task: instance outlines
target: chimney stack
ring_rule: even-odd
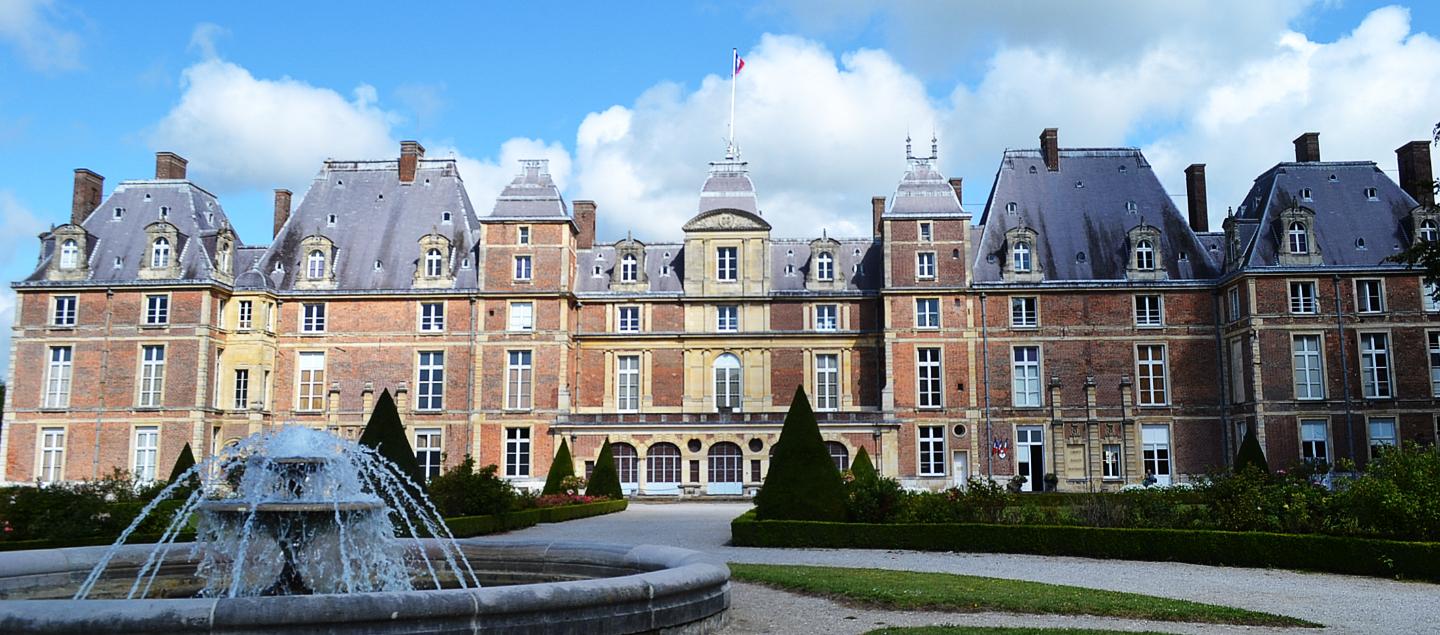
[[[1319,132],[1308,132],[1302,134],[1294,140],[1294,144],[1296,157],[1296,162],[1320,162],[1319,136]]]
[[[1054,128],[1046,128],[1040,136],[1041,148],[1043,159],[1049,171],[1059,171],[1059,166],[1058,129]]]
[[[1205,171],[1205,165],[1196,163],[1188,166],[1185,170],[1189,223],[1192,230],[1196,232],[1208,232],[1208,208]]]
[[[957,201],[959,203],[963,206],[963,178],[959,177],[953,177],[948,180],[949,184],[953,190]]]
[[[1398,162],[1400,187],[1422,206],[1433,207],[1435,203],[1434,181],[1430,153],[1430,143],[1426,141],[1412,141],[1398,148],[1396,152]]]
[[[572,202],[573,217],[578,228],[577,243],[577,249],[592,249],[594,245],[596,226],[596,203],[592,200],[577,200]]]
[[[156,153],[156,160],[155,179],[160,180],[183,180],[187,178],[187,160],[172,152],[163,151]]]
[[[88,215],[100,205],[102,197],[104,177],[86,168],[79,168],[74,170],[71,223],[79,226]]]
[[[412,183],[416,175],[419,161],[424,155],[425,149],[416,140],[401,141],[401,154],[399,162],[399,182],[404,183]]]
[[[276,189],[274,192],[274,206],[273,229],[272,238],[279,235],[278,234],[289,218],[291,211],[292,192],[286,189]]]
[[[886,198],[882,196],[876,196],[872,198],[872,221],[874,237],[878,239],[883,238],[883,222],[882,217],[884,213],[885,209]]]

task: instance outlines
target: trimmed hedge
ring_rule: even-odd
[[[1134,560],[1169,561],[1221,566],[1275,568],[1440,581],[1440,543],[1395,541],[1322,535],[1194,530],[971,524],[876,524],[800,521],[756,521],[752,510],[732,521],[732,545],[758,547],[896,549],[943,551],[1012,553]]]
[[[503,514],[449,518],[444,520],[455,537],[463,538],[496,533],[534,526],[540,523],[554,523],[623,511],[628,507],[628,500],[615,500],[577,505],[530,509]]]

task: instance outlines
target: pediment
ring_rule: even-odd
[[[683,226],[683,230],[687,232],[696,231],[767,231],[771,230],[771,225],[756,214],[736,209],[717,209],[704,212],[694,217]]]

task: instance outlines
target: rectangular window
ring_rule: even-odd
[[[1228,321],[1235,321],[1240,319],[1241,315],[1241,308],[1239,287],[1231,287],[1227,293]]]
[[[1359,339],[1363,396],[1368,399],[1382,399],[1391,397],[1391,379],[1388,346],[1388,335],[1381,333],[1361,333]]]
[[[513,278],[517,281],[530,281],[532,278],[532,256],[528,255],[518,255],[514,257],[514,265]]]
[[[77,307],[77,296],[54,296],[54,310],[52,316],[52,325],[66,327],[76,325]]]
[[[1383,291],[1383,285],[1381,280],[1375,279],[1363,279],[1355,281],[1357,311],[1364,313],[1384,312]]]
[[[1245,370],[1243,350],[1243,340],[1239,339],[1230,340],[1228,360],[1229,364],[1230,390],[1230,403],[1242,403],[1246,400],[1245,379]]]
[[[1440,396],[1440,331],[1427,332],[1428,344],[1428,353],[1430,369],[1430,374],[1433,396]]]
[[[534,320],[534,306],[532,302],[514,302],[509,304],[509,322],[508,327],[510,331],[523,332],[533,331],[535,327]]]
[[[1368,424],[1370,457],[1373,458],[1378,455],[1382,448],[1396,446],[1397,440],[1396,419],[1389,417],[1382,418],[1376,417],[1369,419]]]
[[[618,328],[619,332],[628,333],[637,333],[641,330],[640,307],[636,306],[623,306],[618,308]]]
[[[1164,345],[1139,345],[1137,349],[1137,389],[1140,405],[1165,405],[1168,400],[1166,378],[1166,354]]]
[[[941,361],[941,348],[919,348],[917,352],[917,408],[939,408],[943,406],[942,396]]]
[[[738,331],[738,306],[734,305],[719,305],[717,308],[717,331],[722,332],[734,332]]]
[[[299,383],[297,411],[318,412],[323,409],[324,401],[325,356],[324,352],[301,352],[298,357]]]
[[[506,408],[512,410],[528,410],[532,408],[532,384],[533,380],[532,357],[532,351],[508,351],[506,394]]]
[[[441,474],[443,457],[442,432],[440,428],[420,428],[415,430],[415,450],[416,460],[423,477],[427,481]]]
[[[1323,419],[1300,421],[1301,431],[1302,459],[1308,462],[1329,462],[1328,447],[1328,421]]]
[[[738,278],[738,247],[718,247],[717,252],[716,271],[717,279],[721,281],[736,281]]]
[[[58,346],[49,348],[49,362],[47,370],[47,378],[45,386],[44,407],[49,408],[68,408],[71,390],[72,362],[73,348],[69,346]]]
[[[146,295],[146,304],[145,325],[161,325],[168,324],[169,318],[169,296],[165,295]]]
[[[916,257],[916,274],[918,279],[934,279],[936,275],[935,265],[936,267],[935,252],[917,252]]]
[[[1166,485],[1170,484],[1171,466],[1170,447],[1169,442],[1170,432],[1168,426],[1162,425],[1143,425],[1142,430],[1142,455],[1143,466],[1147,476],[1153,476],[1159,485]]]
[[[417,391],[417,409],[424,411],[438,411],[443,409],[445,372],[444,367],[444,353],[439,351],[419,352]]]
[[[531,242],[531,228],[527,226],[517,227],[517,244],[522,245],[529,245]]]
[[[1122,452],[1120,444],[1105,444],[1102,448],[1102,478],[1106,480],[1116,480],[1123,479],[1122,462]]]
[[[145,483],[156,480],[158,453],[159,429],[154,426],[136,427],[133,463],[136,480]]]
[[[510,477],[525,477],[530,475],[531,450],[530,443],[530,430],[526,428],[506,428],[505,460],[505,476]]]
[[[945,472],[944,463],[945,446],[944,431],[944,426],[918,426],[919,475],[924,476],[943,476]]]
[[[1032,328],[1038,326],[1038,297],[1011,297],[1011,321],[1012,327],[1021,328]]]
[[[326,304],[322,303],[302,303],[302,318],[301,329],[302,333],[320,333],[325,331],[326,327]]]
[[[1163,301],[1161,295],[1136,295],[1134,299],[1134,319],[1137,327],[1157,327],[1163,325]]]
[[[817,410],[837,410],[839,406],[839,375],[838,354],[818,354],[815,356],[816,370],[815,390]]]
[[[253,323],[253,301],[249,300],[239,300],[237,306],[238,321],[237,326],[238,330],[246,331],[252,329]]]
[[[817,331],[834,331],[838,330],[838,306],[831,304],[821,304],[815,306],[815,327]]]
[[[1427,312],[1440,312],[1440,299],[1437,299],[1437,284],[1430,282],[1422,282],[1421,295],[1423,310]]]
[[[140,382],[139,407],[159,407],[162,401],[165,357],[165,347],[161,345],[144,345],[142,349],[142,361]]]
[[[741,366],[739,360],[735,356],[727,354],[717,359],[713,370],[714,374],[714,391],[716,410],[720,412],[738,412],[742,409]]]
[[[1318,310],[1317,287],[1314,281],[1290,281],[1289,286],[1289,296],[1290,312],[1294,314],[1316,314]]]
[[[235,369],[233,409],[238,410],[244,410],[248,408],[249,380],[249,369]]]
[[[1012,395],[1014,406],[1019,407],[1041,407],[1039,347],[1029,346],[1013,347],[1012,374],[1013,382]]]
[[[65,449],[65,432],[63,428],[41,428],[41,456],[40,469],[38,477],[41,482],[47,484],[57,482],[61,480]]]
[[[1321,362],[1321,335],[1295,335],[1292,340],[1293,363],[1296,399],[1324,399]]]
[[[918,224],[919,239],[925,242],[929,242],[933,240],[933,224],[928,221],[920,221]]]
[[[624,412],[638,412],[639,408],[640,376],[640,357],[636,355],[624,355],[617,358],[618,363],[616,389],[617,389],[616,404],[617,410]]]
[[[939,305],[941,301],[937,298],[918,298],[915,300],[916,312],[916,328],[929,329],[939,328],[940,324]]]
[[[425,332],[440,332],[444,330],[445,326],[445,304],[442,302],[422,302],[420,305],[420,331]]]

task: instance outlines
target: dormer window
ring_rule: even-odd
[[[829,281],[834,279],[834,260],[833,255],[828,252],[821,252],[817,257],[816,262],[817,270],[816,275],[817,279],[824,281]]]
[[[1010,214],[1016,214],[1018,206],[1015,202],[1008,202],[1006,205],[1006,212]]]
[[[383,261],[376,259],[373,264],[373,270],[378,272],[383,270]]]
[[[432,277],[438,277],[442,275],[443,269],[443,258],[439,249],[433,248],[427,251],[425,258],[425,267],[426,275]]]
[[[449,211],[442,211],[442,223],[452,223],[452,213]]]
[[[113,211],[112,219],[116,220],[120,220],[123,218],[125,210],[123,207],[116,207]]]
[[[123,258],[118,256],[114,258],[112,268],[117,269],[121,269],[123,266]]]
[[[167,219],[170,207],[166,206],[161,206],[159,209],[159,218],[163,220]]]
[[[1118,173],[1122,174],[1126,174],[1128,169],[1126,165],[1121,165],[1119,166],[1118,167]]]
[[[337,214],[329,214],[327,217],[327,226],[331,227],[335,227],[337,224]]]
[[[595,265],[593,268],[593,276],[598,277],[603,277],[603,272],[601,265]]]
[[[1312,195],[1312,190],[1309,188],[1301,188],[1300,193],[1300,198],[1305,201],[1309,201],[1313,200]]]
[[[633,254],[625,254],[621,260],[621,281],[627,283],[632,283],[638,281],[638,258]]]
[[[169,266],[170,261],[171,247],[168,239],[162,237],[157,239],[152,243],[151,260],[151,268],[165,268]]]
[[[1338,181],[1338,177],[1334,174],[1330,174],[1328,178],[1329,182],[1333,183]]]
[[[1287,242],[1289,253],[1298,255],[1309,254],[1309,249],[1308,232],[1303,222],[1296,221],[1289,224],[1287,232]]]
[[[1148,240],[1142,240],[1137,243],[1135,252],[1136,264],[1136,268],[1143,271],[1155,270],[1155,256],[1153,244]]]
[[[1435,221],[1426,219],[1420,223],[1418,234],[1420,240],[1424,242],[1435,242],[1440,235],[1440,229],[1437,229],[1437,225]]]
[[[78,264],[78,257],[79,251],[77,242],[72,239],[66,239],[62,245],[60,252],[60,267],[63,269],[75,269]]]
[[[785,276],[795,276],[795,268],[793,264],[787,264],[785,267]]]
[[[325,255],[319,250],[312,250],[307,257],[307,277],[312,280],[322,279],[325,274]]]
[[[1364,193],[1367,199],[1373,201],[1378,200],[1378,192],[1377,188],[1372,187],[1368,187],[1364,189]]]
[[[276,262],[274,266],[274,271],[282,273],[284,272],[284,267],[282,262]]]
[[[1134,201],[1126,201],[1125,208],[1127,212],[1132,213],[1137,213],[1138,209],[1138,204]]]
[[[1030,244],[1022,241],[1015,244],[1012,248],[1012,267],[1014,272],[1019,273],[1029,273],[1032,269],[1032,248]]]
[[[1028,173],[1031,174],[1036,174],[1037,170],[1036,166],[1032,165],[1028,167]]]

